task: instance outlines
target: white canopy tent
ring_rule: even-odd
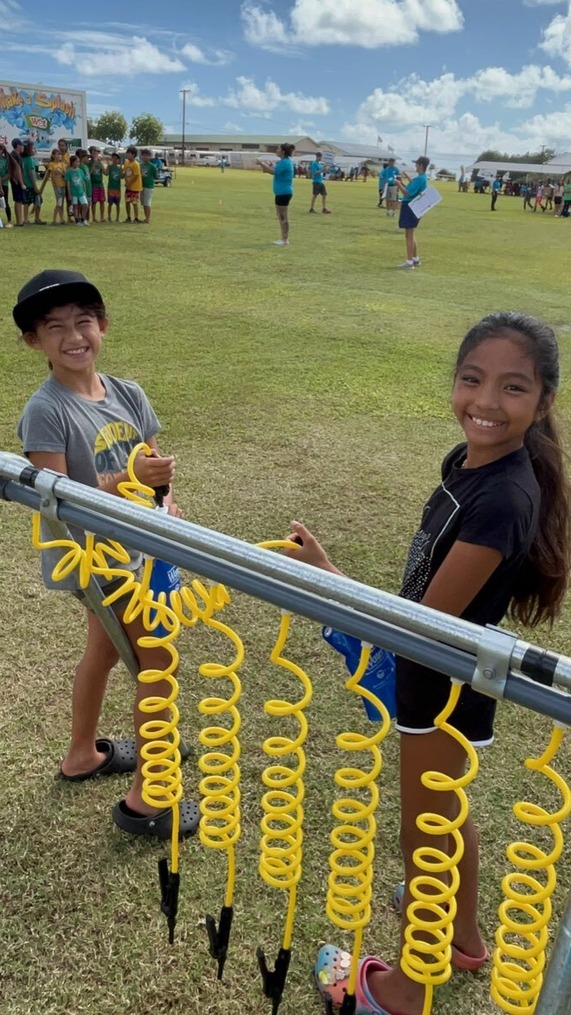
[[[520,173],[532,175],[544,175],[548,177],[554,177],[563,176],[571,173],[571,156],[567,157],[565,162],[562,155],[549,162],[540,164],[509,162],[479,161],[467,167],[467,171],[476,170],[479,174],[487,176],[507,173]]]

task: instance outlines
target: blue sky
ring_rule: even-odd
[[[430,124],[429,153],[439,167],[449,164],[452,168],[490,146],[516,153],[552,145],[558,152],[571,149],[571,0],[233,0],[189,0],[185,3],[142,0],[129,4],[100,0],[94,5],[77,4],[77,0],[0,0],[0,79],[87,90],[89,116],[116,108],[128,118],[146,111],[158,114],[168,131],[182,131],[181,89],[186,88],[186,129],[188,133],[304,133],[313,137],[376,143],[378,134],[402,156],[413,156],[424,148],[425,124]]]

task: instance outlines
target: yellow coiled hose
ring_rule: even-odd
[[[277,640],[269,658],[272,663],[286,670],[302,684],[302,696],[296,703],[277,698],[265,701],[264,710],[268,715],[280,719],[291,718],[298,726],[297,736],[293,737],[282,734],[269,736],[263,743],[264,753],[276,761],[264,769],[262,780],[266,789],[261,802],[264,814],[261,823],[259,871],[264,881],[273,888],[288,892],[289,898],[282,947],[290,950],[292,938],[298,886],[302,872],[302,855],[305,788],[303,778],[306,766],[305,743],[309,726],[304,712],[312,699],[312,687],[308,676],[299,665],[284,657],[283,652],[291,624],[291,614],[283,612]],[[294,763],[285,764],[285,758],[294,759]]]
[[[372,646],[363,643],[358,666],[354,674],[347,680],[345,687],[366,699],[379,710],[382,717],[380,727],[372,736],[346,731],[336,738],[337,748],[349,752],[369,752],[372,764],[367,769],[351,766],[339,768],[335,775],[335,783],[350,794],[335,801],[331,812],[338,823],[329,836],[333,847],[329,860],[330,871],[326,904],[326,912],[331,922],[340,929],[354,932],[354,943],[347,992],[351,996],[355,996],[359,957],[361,952],[363,932],[371,917],[373,866],[375,849],[376,823],[375,815],[379,801],[379,791],[377,781],[382,769],[382,755],[379,746],[390,730],[391,722],[388,712],[383,703],[367,688],[360,686],[360,681],[368,667]],[[369,799],[360,799],[352,795],[358,790],[364,792]]]
[[[171,873],[178,878],[179,858],[178,838],[180,822],[179,805],[182,795],[181,759],[179,750],[180,738],[178,729],[179,711],[176,702],[179,692],[178,682],[175,676],[179,661],[179,655],[174,643],[180,632],[180,620],[167,601],[164,591],[156,599],[150,586],[152,559],[146,558],[141,581],[122,565],[130,562],[129,553],[116,541],[98,542],[92,533],[86,533],[85,548],[73,540],[62,539],[42,540],[40,531],[41,515],[34,514],[32,544],[39,549],[61,549],[65,551],[51,574],[54,581],[61,581],[77,569],[77,577],[80,588],[86,588],[92,574],[108,582],[123,578],[122,584],[102,601],[104,606],[110,606],[127,595],[129,599],[123,611],[123,620],[127,625],[140,615],[147,635],[140,638],[138,644],[144,648],[162,648],[169,654],[170,660],[165,668],[141,670],[137,677],[142,684],[154,685],[159,681],[169,685],[168,696],[153,694],[143,699],[139,705],[140,711],[151,716],[161,712],[170,714],[170,718],[151,718],[141,725],[139,732],[145,742],[141,748],[143,785],[142,797],[147,805],[159,809],[170,808],[172,812]],[[118,485],[119,493],[137,504],[152,508],[153,489],[139,482],[134,471],[134,462],[138,453],[153,454],[150,447],[142,442],[131,450],[127,467],[129,480]],[[164,633],[154,633],[160,624]],[[171,936],[174,925],[168,917]]]
[[[422,783],[426,788],[438,792],[452,792],[456,794],[460,811],[455,819],[451,820],[435,812],[425,812],[417,817],[417,828],[426,835],[449,836],[455,847],[452,856],[439,849],[427,845],[414,850],[413,860],[416,867],[423,872],[412,879],[409,887],[413,900],[406,909],[408,922],[400,964],[403,971],[410,979],[425,986],[423,1015],[429,1015],[432,1009],[434,987],[447,982],[451,975],[451,948],[453,936],[453,923],[456,913],[456,895],[460,881],[458,867],[464,851],[461,828],[469,816],[469,805],[465,789],[476,777],[479,766],[476,750],[466,737],[447,722],[457,703],[463,685],[453,680],[449,699],[445,707],[435,720],[435,725],[453,737],[466,751],[469,763],[467,772],[457,780],[443,773],[429,770],[422,775]],[[426,913],[432,914],[433,919],[427,918]]]
[[[562,854],[564,841],[560,823],[571,814],[571,790],[561,775],[554,771],[551,765],[564,737],[565,729],[557,724],[553,729],[549,745],[541,757],[527,759],[524,766],[543,775],[554,785],[561,795],[563,802],[558,811],[551,813],[541,806],[530,802],[518,802],[513,809],[515,815],[522,823],[538,828],[548,828],[553,838],[553,848],[548,853],[533,843],[518,841],[509,845],[505,853],[515,869],[502,879],[502,888],[505,898],[498,911],[501,923],[497,931],[490,991],[493,999],[502,1010],[510,1015],[531,1015],[535,1010],[541,989],[552,907],[551,898],[556,886],[555,864]],[[540,871],[544,876],[541,881],[537,875]]]

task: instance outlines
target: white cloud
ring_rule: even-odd
[[[245,26],[245,37],[250,44],[264,48],[275,49],[288,45],[290,41],[289,33],[283,22],[271,11],[265,11],[247,0],[241,8],[241,13]]]
[[[187,106],[224,106],[241,111],[242,114],[260,116],[267,119],[275,109],[282,108],[294,114],[307,115],[326,115],[329,111],[329,102],[323,97],[310,97],[297,92],[284,92],[272,79],[267,79],[263,87],[259,87],[251,77],[239,76],[236,80],[236,87],[230,87],[226,95],[216,97],[203,95],[197,83],[192,81],[180,86],[187,92],[186,101]]]
[[[571,90],[571,76],[560,76],[549,66],[527,65],[519,73],[511,74],[501,67],[490,67],[477,72],[472,79],[468,79],[478,101],[491,101],[499,99],[506,105],[515,108],[528,108],[533,104],[540,90],[551,91],[557,93]]]
[[[373,49],[378,47],[414,43],[422,30],[444,33],[459,31],[463,26],[463,16],[456,0],[295,0],[288,25],[271,11],[264,10],[252,0],[244,0],[241,10],[246,40],[253,45],[274,51],[290,46],[325,45],[350,45]]]
[[[19,3],[14,0],[0,0],[0,22],[3,32],[17,30],[24,27],[24,20],[22,16],[22,9]]]
[[[293,113],[326,115],[329,111],[329,103],[325,98],[305,96],[300,93],[291,92],[285,93],[270,79],[266,80],[264,87],[260,89],[251,78],[241,76],[236,79],[239,88],[231,89],[228,97],[221,100],[224,104],[234,108],[256,111],[264,114],[281,107],[287,108]]]
[[[187,92],[185,101],[186,105],[200,107],[204,107],[213,106],[218,104],[218,100],[215,98],[201,95],[199,85],[191,81],[182,85],[179,91],[183,91]]]
[[[560,58],[571,65],[571,3],[566,15],[557,15],[550,23],[544,31],[542,41],[539,46],[551,56]]]
[[[75,67],[81,74],[91,77],[109,75],[130,77],[140,74],[158,74],[183,71],[185,67],[179,59],[161,51],[156,45],[150,42],[144,37],[135,36],[128,38],[100,33],[91,33],[102,41],[93,42],[89,38],[75,41],[69,40],[53,53],[55,60],[62,65]],[[88,49],[90,45],[100,46],[100,49]]]
[[[571,94],[571,75],[560,76],[549,66],[528,65],[513,75],[500,67],[483,68],[468,78],[457,78],[449,72],[427,82],[414,73],[387,89],[378,88],[365,98],[357,110],[355,121],[344,125],[343,136],[358,141],[365,140],[375,144],[378,132],[402,153],[423,149],[426,124],[430,124],[429,150],[441,152],[477,152],[488,147],[510,151],[538,150],[544,143],[559,148],[568,148],[571,134],[571,101],[561,110],[532,116],[505,131],[499,122],[483,123],[473,111],[457,112],[461,100],[488,105],[495,103],[498,113],[506,107],[524,109],[532,106],[539,93]]]
[[[315,125],[311,120],[304,123],[300,121],[291,124],[286,133],[289,135],[297,135],[301,136],[310,135]]]
[[[503,107],[528,108],[533,104],[540,90],[558,93],[571,92],[571,75],[559,76],[548,66],[528,65],[517,73],[511,74],[501,67],[484,68],[467,78],[457,78],[449,72],[428,82],[415,74],[402,79],[389,89],[377,88],[362,102],[357,112],[357,122],[370,123],[379,129],[386,124],[397,128],[408,125],[432,123],[437,124],[454,115],[458,103],[465,97],[476,103],[488,103],[499,101]]]
[[[186,43],[181,50],[181,55],[193,63],[216,66],[220,66],[229,62],[231,58],[231,54],[223,50],[217,49],[213,50],[210,54],[205,53],[201,48],[192,43]]]

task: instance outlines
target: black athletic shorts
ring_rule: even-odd
[[[15,180],[10,180],[11,184],[12,196],[14,203],[23,203],[23,189]]]
[[[282,195],[275,195],[275,205],[280,206],[288,206],[293,196],[294,195],[288,194]]]
[[[451,685],[450,679],[442,674],[404,659],[397,657],[396,701],[397,707],[396,728],[402,733],[418,734],[433,732],[436,728],[433,722],[448,701]],[[493,728],[496,706],[496,700],[473,690],[469,684],[465,684],[462,688],[458,703],[448,722],[462,733],[476,746],[487,746],[493,742]]]
[[[410,228],[416,228],[420,221],[411,209],[408,202],[402,202],[400,207],[399,220],[399,228],[405,229]]]
[[[317,183],[313,182],[313,196],[321,196],[325,197],[327,194],[326,188],[324,183]]]

